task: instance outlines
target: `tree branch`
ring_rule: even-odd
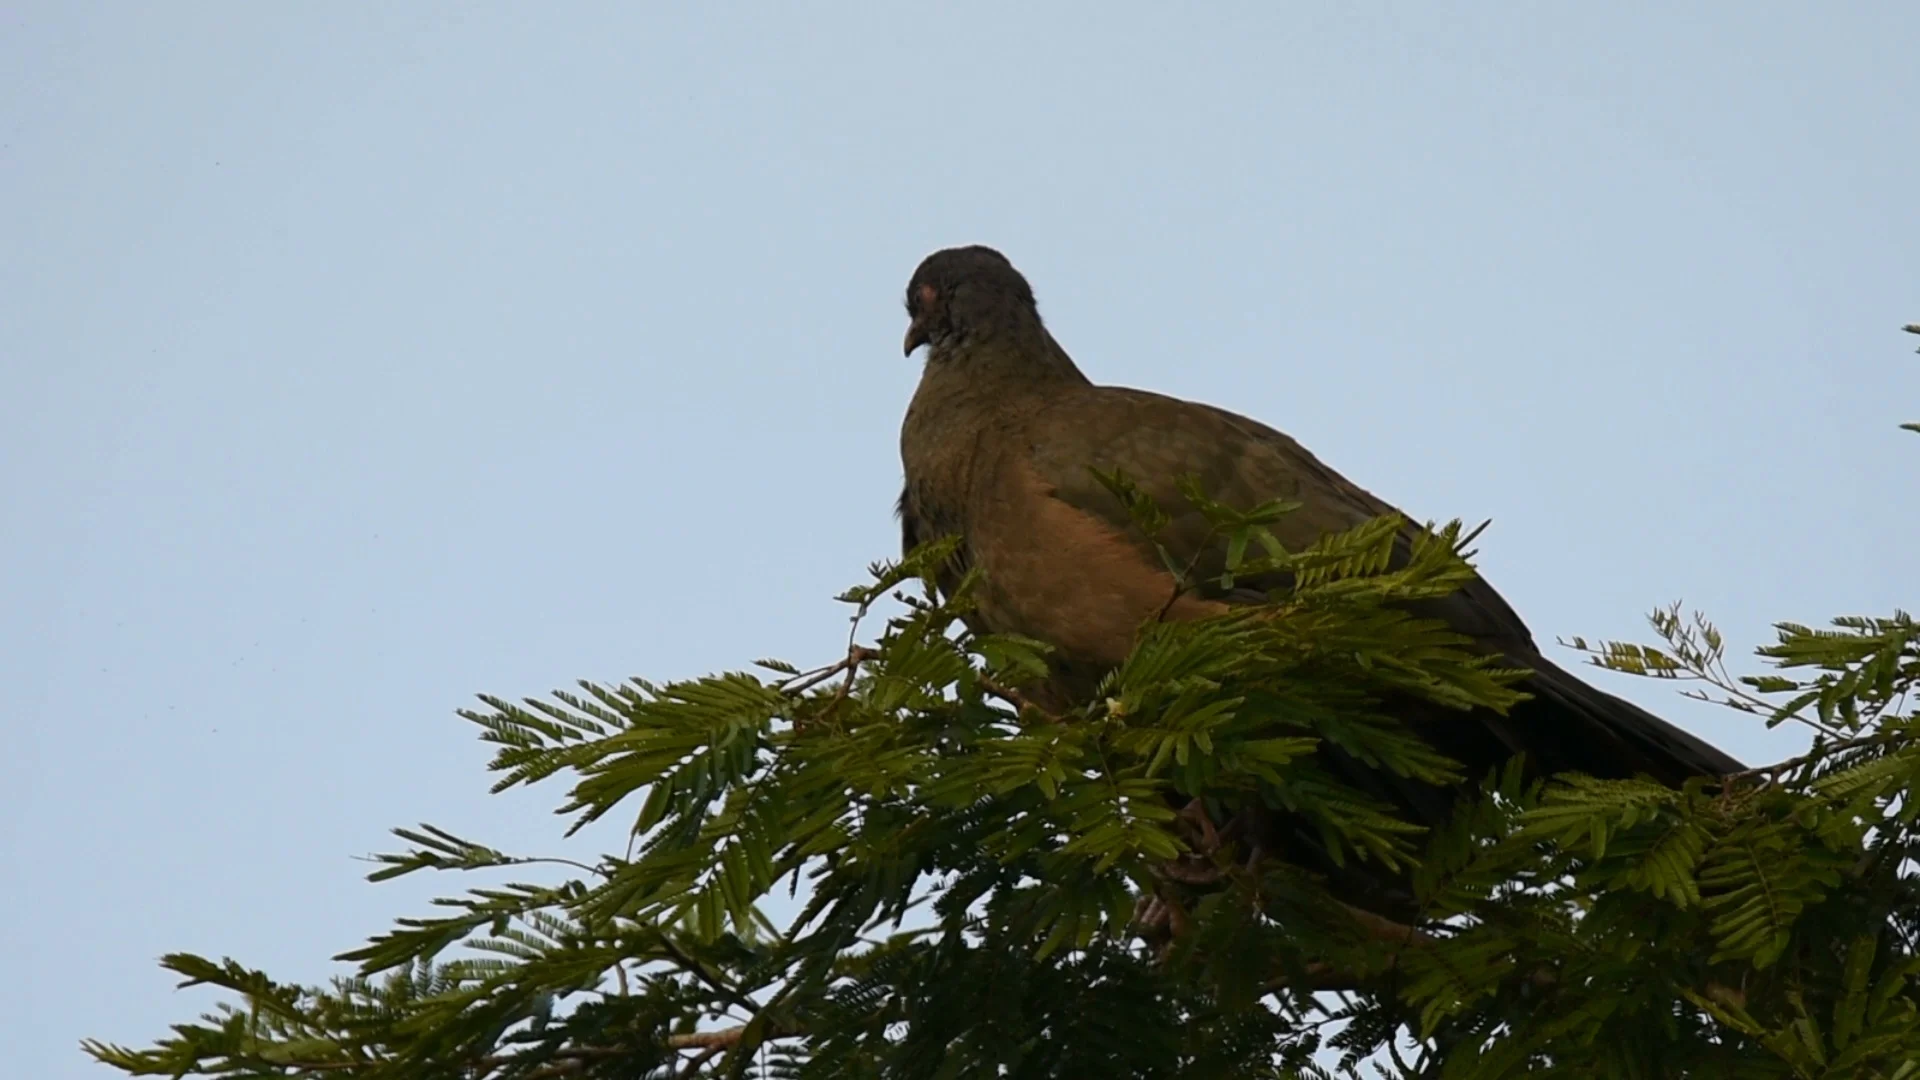
[[[1885,731],[1816,745],[1809,752],[1769,765],[1729,774],[1724,778],[1728,783],[1748,779],[1767,778],[1769,783],[1777,782],[1780,775],[1829,755],[1851,749],[1902,742],[1915,737],[1913,732],[1903,731]]]
[[[1047,720],[1057,722],[1061,719],[1060,716],[1044,708],[1019,691],[1000,683],[983,673],[976,673],[976,681],[982,691],[1014,707],[1017,714],[1030,710]]]
[[[779,687],[783,694],[798,695],[843,671],[848,673],[849,684],[860,664],[879,655],[876,650],[858,646],[851,646],[845,658],[833,664],[793,677]]]

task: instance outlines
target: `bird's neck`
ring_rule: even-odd
[[[966,502],[984,478],[993,476],[993,461],[1025,443],[1025,429],[1050,403],[1091,384],[1042,326],[1034,325],[1032,333],[1005,333],[934,344],[901,430],[901,452],[907,480],[907,501],[929,536],[963,529]]]
[[[1003,326],[985,332],[975,331],[955,341],[939,343],[930,351],[923,376],[922,384],[936,386],[950,398],[1013,401],[1029,395],[1048,395],[1063,390],[1092,384],[1043,326],[1036,322]]]
[[[930,353],[901,431],[910,475],[962,467],[978,445],[1019,430],[1028,418],[1062,395],[1092,385],[1042,327],[1030,337],[1006,335],[936,344]]]

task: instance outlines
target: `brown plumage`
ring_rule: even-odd
[[[906,483],[899,507],[906,548],[943,535],[961,536],[960,563],[983,571],[975,624],[984,631],[1024,633],[1057,649],[1057,688],[1083,688],[1126,656],[1143,621],[1160,616],[1175,583],[1115,498],[1088,471],[1121,469],[1172,514],[1187,506],[1175,485],[1181,474],[1193,475],[1214,499],[1242,508],[1280,497],[1304,504],[1273,527],[1278,538],[1293,550],[1394,509],[1330,469],[1291,438],[1252,420],[1211,406],[1090,382],[1046,330],[1027,282],[1003,256],[985,247],[938,251],[923,262],[909,283],[907,351],[931,347],[900,436]],[[1491,586],[1478,578],[1462,591],[1420,608],[1534,675],[1521,686],[1533,696],[1504,717],[1485,709],[1464,717],[1407,701],[1402,715],[1474,775],[1522,750],[1537,769],[1617,777],[1646,775],[1672,785],[1692,776],[1738,772],[1740,762],[1651,713],[1588,685],[1543,656],[1522,620]],[[1347,778],[1399,805],[1415,819],[1437,824],[1452,801],[1441,793],[1376,773],[1349,759],[1333,763]],[[1218,572],[1223,555],[1205,550],[1208,528],[1197,510],[1177,517],[1161,538],[1177,560],[1199,559],[1196,581]],[[1164,614],[1168,618],[1202,617],[1264,596],[1256,589],[1191,592]]]

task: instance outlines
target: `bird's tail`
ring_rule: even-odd
[[[1592,686],[1544,658],[1532,658],[1530,665],[1537,673],[1522,686],[1535,697],[1515,707],[1506,722],[1527,727],[1515,733],[1547,772],[1575,771],[1606,778],[1626,778],[1644,774],[1674,787],[1695,776],[1723,776],[1743,770],[1744,764],[1704,740],[1634,704]]]

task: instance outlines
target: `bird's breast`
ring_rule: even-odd
[[[967,547],[982,577],[979,605],[980,620],[992,631],[1017,633],[1046,641],[1077,666],[1103,668],[1118,664],[1128,653],[1142,624],[1158,619],[1188,619],[1224,611],[1224,606],[1181,593],[1169,571],[1143,556],[1139,546],[1109,523],[1055,497],[1052,486],[1026,461],[1005,461],[970,508]]]

